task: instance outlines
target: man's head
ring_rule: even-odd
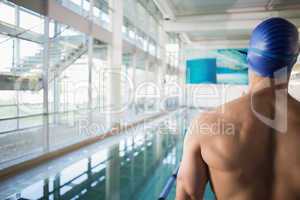
[[[279,77],[283,74],[288,78],[293,66],[297,60],[299,52],[299,34],[297,29],[295,25],[285,19],[276,17],[277,18],[270,18],[264,21],[257,26],[252,33],[249,46],[247,58],[249,66],[250,72],[250,80],[251,84],[258,81],[260,79],[271,79]]]

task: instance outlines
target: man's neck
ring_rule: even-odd
[[[284,76],[276,78],[261,77],[256,75],[251,74],[250,79],[249,92],[252,93],[258,92],[263,90],[276,91],[274,90],[288,89],[289,81],[289,76]]]

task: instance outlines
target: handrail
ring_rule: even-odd
[[[109,11],[114,12],[114,8],[112,8],[106,0],[102,0],[95,2],[95,3],[94,7],[98,8],[101,11],[107,14],[109,14],[103,9],[107,9],[107,11]],[[60,2],[58,2],[64,6],[67,4],[72,4],[78,7],[79,7],[81,6],[69,0],[63,0]],[[97,4],[97,2],[100,7],[96,7],[95,5]],[[90,10],[85,10],[86,13],[90,12],[88,11]],[[83,16],[85,18],[89,16]]]
[[[25,34],[30,31],[36,28],[37,27],[41,26],[44,22],[43,22],[36,25],[22,31],[15,34],[12,34],[3,32],[2,34],[7,36],[8,38],[0,42],[0,45],[13,40],[16,38],[20,38],[21,36],[21,35]],[[64,27],[60,32],[56,33],[55,34],[53,37],[49,37],[51,43],[55,42],[55,38],[56,39],[64,33],[65,31],[70,29],[72,27],[68,25]],[[24,29],[21,27],[13,24],[9,24],[5,22],[1,21],[1,23],[4,23],[8,25],[17,30],[17,28]],[[26,70],[21,63],[17,65],[14,63],[11,64],[14,66],[12,69],[18,69],[20,65],[21,67],[22,65],[22,70]],[[40,43],[36,41],[31,40],[29,41],[41,44]],[[36,33],[37,35],[42,36],[44,35],[37,33]],[[20,39],[27,40],[26,38],[22,38]],[[68,50],[66,50],[62,53],[67,52],[68,52]],[[32,67],[31,67],[28,69],[32,69]],[[20,60],[21,62],[24,60]],[[42,51],[42,50],[43,49],[39,50]]]
[[[54,40],[55,39],[59,36],[63,34],[62,33],[66,32],[65,31],[70,29],[72,27],[70,25],[66,25],[68,26],[64,27],[64,29],[57,33],[52,37],[51,36],[50,40]]]
[[[158,199],[159,200],[166,200],[168,197],[176,181],[179,169],[179,165],[173,172],[171,176],[168,180],[161,193]]]
[[[114,11],[112,7],[110,7],[108,2],[104,0],[102,0],[98,1],[99,5],[104,7],[102,8],[104,8],[110,11]],[[107,14],[109,13],[104,12],[106,11],[100,8],[99,9]]]
[[[44,23],[43,21],[42,23],[40,23],[27,29],[25,29],[22,31],[14,35],[12,34],[3,33],[1,34],[6,35],[10,37],[8,38],[7,39],[0,42],[0,45],[6,42],[15,38],[19,38],[22,35],[30,31],[35,28],[36,28]],[[13,28],[17,28],[24,29],[21,27],[16,25],[10,24],[8,25],[16,26]],[[2,22],[8,24],[8,23],[1,21]],[[25,40],[27,39],[21,38]],[[34,42],[36,41],[31,41]],[[39,34],[38,32],[37,34]],[[40,35],[42,35],[41,33]]]
[[[1,121],[18,120],[30,118],[37,117],[52,116],[56,115],[65,114],[69,113],[76,114],[76,112],[85,111],[89,111],[93,109],[99,108],[101,107],[94,107],[91,109],[85,109],[85,108],[74,110],[59,112],[44,113],[28,115],[24,116],[20,116],[16,117],[6,118],[0,119],[0,123]],[[4,135],[15,131],[18,130],[26,130],[28,129],[40,127],[42,125],[38,125],[36,126],[32,126],[24,128],[18,128],[11,130],[0,132],[0,135]]]
[[[8,118],[0,119],[0,123],[2,121],[6,121],[19,119],[23,119],[35,117],[45,116],[49,116],[61,114],[74,113],[82,111],[88,111],[93,110],[101,107],[93,107],[92,109],[88,109],[84,108],[73,110],[58,112],[42,113],[29,115],[23,116],[14,117]]]
[[[8,38],[7,39],[0,42],[0,45],[15,38],[19,38],[22,35],[42,25],[45,22],[41,22],[43,23],[40,23],[27,29],[25,29],[22,31],[14,35],[12,34],[3,33],[1,34],[6,35],[10,37]],[[70,28],[72,27],[68,25],[64,28],[64,29],[54,35],[54,36],[49,39],[52,40],[56,38],[62,34],[63,33]],[[16,28],[19,28],[24,29],[21,27],[16,25],[10,24],[8,25],[12,25]],[[43,34],[36,33],[42,36]],[[6,23],[6,22],[1,21],[1,22]],[[25,40],[27,39],[21,38]],[[31,42],[35,42],[37,41],[33,41]]]

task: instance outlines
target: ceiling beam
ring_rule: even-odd
[[[300,18],[300,9],[295,9],[293,10],[270,11],[266,11],[250,12],[230,13],[219,14],[203,15],[183,16],[177,16],[176,19],[177,22],[210,22],[215,21],[236,20],[262,20],[271,17],[295,18]]]
[[[164,24],[164,28],[167,32],[171,32],[180,33],[184,32],[186,33],[191,32],[212,31],[212,32],[217,31],[221,31],[240,30],[249,31],[249,32],[255,28],[261,21],[260,19],[246,19],[244,20],[234,20],[214,21],[215,22],[207,21],[203,21],[201,22],[197,21],[192,22],[172,21],[165,21]],[[294,23],[297,27],[300,27],[300,18],[289,18],[287,19]]]
[[[185,33],[181,33],[180,36],[182,41],[186,43],[187,44],[193,43],[192,42],[189,36]]]
[[[168,1],[164,0],[153,0],[153,1],[156,5],[163,15],[163,18],[166,19],[175,20],[175,15],[173,11],[172,5],[170,5]]]
[[[203,41],[195,42],[188,44],[185,45],[185,48],[188,49],[192,50],[193,49],[207,50],[212,49],[233,48],[247,48],[249,44],[249,40],[214,40],[212,41]]]
[[[185,22],[165,21],[164,24],[164,29],[168,32],[182,33],[185,32],[185,33],[192,32],[199,32],[204,31],[208,32],[209,31],[214,32],[214,31],[235,30],[249,30],[249,31],[259,23],[259,21],[257,20],[244,20],[242,21],[217,21],[213,23],[211,22]]]
[[[153,0],[153,1],[156,5],[160,11],[163,15],[163,19],[167,21],[172,20],[172,21],[177,19],[174,13],[174,9],[172,5],[168,1],[164,0]],[[182,41],[188,44],[191,43],[191,40],[189,36],[185,33],[181,33],[180,36]]]
[[[258,24],[263,20],[270,17],[282,17],[287,19],[294,23],[296,26],[300,27],[300,9],[295,9],[293,10],[269,11],[265,11],[237,13],[233,13],[210,15],[186,16],[177,16],[176,19],[177,20],[167,21],[164,22],[164,27],[166,31],[171,32],[175,32],[180,33],[184,32],[211,31],[234,30],[243,30],[250,31]]]

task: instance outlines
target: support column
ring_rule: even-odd
[[[53,104],[54,112],[55,114],[53,115],[54,119],[54,123],[56,124],[60,121],[60,117],[59,113],[60,109],[60,98],[61,90],[60,90],[62,82],[61,77],[57,73],[59,72],[55,71],[55,75],[53,81]],[[57,22],[54,22],[54,35],[56,35],[60,33],[60,28],[61,28]],[[60,54],[62,53],[60,52],[59,52]],[[63,111],[65,111],[64,108]]]
[[[148,132],[146,132],[144,136],[144,145],[143,143],[144,148],[143,155],[143,176],[146,177],[148,169],[149,166],[147,165],[148,161],[147,154],[147,138],[148,138],[147,136]]]
[[[154,147],[155,155],[154,153],[155,157],[155,160],[158,161],[162,155],[163,153],[163,144],[162,146],[163,141],[163,137],[167,135],[165,133],[161,133],[159,130],[157,134],[155,134],[154,140],[155,144]]]
[[[12,67],[19,68],[20,66],[20,40],[19,38],[15,38],[14,41],[15,45],[14,46],[14,56],[15,54],[14,61],[14,66]],[[19,6],[16,6],[15,8],[15,12],[16,26],[19,27],[20,25],[20,11]],[[20,97],[19,90],[17,90],[16,93],[16,101],[17,117],[21,116],[20,115],[20,107],[19,103]],[[20,127],[20,122],[18,117],[17,122],[17,129],[21,128]]]
[[[160,60],[161,58],[160,64],[158,70],[157,83],[160,90],[160,97],[162,101],[165,97],[164,92],[165,76],[166,70],[167,63],[166,65],[167,60],[166,55],[166,34],[164,31],[163,27],[160,26],[159,29],[159,48],[161,48],[160,53]],[[161,107],[162,109],[164,105],[161,105]],[[162,103],[164,103],[163,101]]]
[[[14,59],[14,66],[12,66],[18,68],[20,63],[20,39],[16,38],[14,40],[15,45],[14,43],[14,56],[15,54]],[[16,6],[15,9],[15,14],[16,26],[19,27],[20,25],[20,11],[19,6]]]
[[[49,151],[49,139],[50,141],[49,134],[49,102],[49,96],[48,92],[49,86],[48,87],[49,67],[49,48],[50,44],[49,35],[49,18],[45,16],[44,23],[44,41],[43,60],[43,108],[43,123],[44,143],[44,151],[47,152]]]
[[[90,156],[88,159],[88,168],[87,172],[88,178],[89,179],[91,180],[92,178],[92,160]]]
[[[132,65],[133,71],[132,76],[133,92],[135,92],[136,88],[136,72],[137,66],[138,52],[135,50],[134,50],[132,58]]]
[[[93,64],[93,37],[89,36],[88,47],[88,109],[90,110],[92,109],[93,101],[93,97],[92,91],[93,87],[92,86],[92,82]]]
[[[146,54],[145,59],[145,80],[146,82],[150,82],[150,77],[149,79],[150,75],[149,77],[150,73],[150,63],[149,56],[150,55]],[[149,94],[148,88],[147,86],[146,90],[146,94],[147,94],[144,104],[144,112],[147,113],[149,109],[149,99],[150,101],[149,97],[148,92]]]
[[[106,194],[106,199],[115,200],[120,200],[120,164],[119,149],[119,145],[117,144],[109,149],[108,156],[112,158],[107,162],[106,173],[106,189],[105,196]]]
[[[88,108],[90,112],[92,108],[92,79],[93,61],[93,46],[94,40],[92,36],[88,36]],[[89,18],[92,22],[93,18],[93,14],[94,0],[90,0],[90,5]],[[92,32],[92,26],[90,26],[90,32]]]
[[[135,173],[135,160],[134,153],[135,147],[134,136],[131,137],[132,143],[132,149],[130,153],[130,184],[131,192],[134,192],[135,180],[134,181]]]
[[[48,199],[49,199],[49,179],[45,179],[44,181],[43,192],[43,198]]]
[[[54,200],[58,200],[61,199],[60,196],[60,188],[61,190],[60,185],[61,183],[60,178],[60,174],[58,174],[55,176],[54,183],[53,182],[54,186],[55,189],[53,193]]]
[[[107,123],[109,127],[116,126],[120,125],[119,118],[121,115],[121,89],[122,55],[122,36],[123,14],[123,1],[115,0],[110,0],[110,4],[112,8],[112,14],[111,18],[112,26],[112,43],[109,48],[109,64],[107,72],[107,90],[106,95],[107,93],[106,111],[108,111],[107,118]]]
[[[131,79],[133,88],[132,87],[133,97],[132,108],[136,114],[136,108],[135,95],[137,86],[136,83],[136,77],[137,61],[137,52],[135,49],[132,56],[132,75]]]
[[[148,37],[147,41],[148,39],[147,45],[147,49],[145,55],[145,70],[146,82],[150,82],[151,80],[149,75],[150,73],[150,40]]]
[[[184,45],[181,41],[179,48],[179,81],[181,92],[181,96],[179,101],[179,106],[183,106],[186,105],[186,97],[185,99],[186,93],[185,72],[186,67],[185,66],[185,61],[186,63],[185,57],[183,53],[182,49]]]
[[[83,14],[84,9],[83,8],[84,4],[84,0],[80,0],[80,11],[81,15],[85,16],[84,15],[84,12]]]
[[[58,79],[60,79],[59,76],[55,76],[54,80],[53,81],[53,96],[54,112],[56,114],[52,115],[54,116],[54,123],[58,123],[59,121],[59,115],[60,99],[60,88],[61,80]]]

